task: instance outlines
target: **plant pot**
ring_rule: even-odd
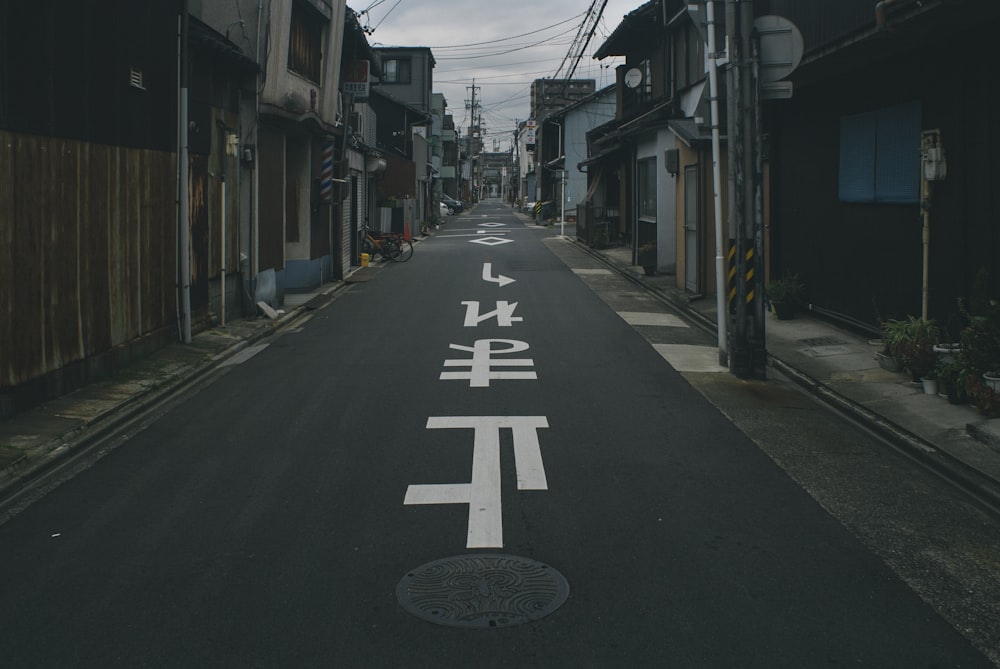
[[[924,394],[931,395],[938,395],[938,381],[939,380],[925,377],[920,379],[922,384]]]
[[[964,388],[958,383],[950,383],[944,388],[947,400],[950,404],[957,405],[963,405],[968,403],[968,398]]]
[[[953,343],[951,344],[942,344],[933,346],[933,351],[937,354],[939,361],[943,364],[949,364],[955,362],[959,353],[961,352],[961,345],[958,343]]]
[[[984,384],[995,392],[1000,393],[1000,372],[987,372],[982,375]]]
[[[794,318],[795,312],[795,308],[792,303],[782,302],[771,302],[774,313],[779,320],[789,320]]]
[[[902,369],[900,362],[895,358],[887,354],[880,352],[876,352],[874,356],[880,367],[886,371],[895,372],[900,372]]]

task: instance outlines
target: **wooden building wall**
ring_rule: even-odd
[[[176,164],[174,154],[150,149],[130,148],[0,131],[0,352],[0,393],[127,343],[172,328],[175,321],[176,226],[175,215]],[[44,394],[60,395],[58,387],[47,387]],[[50,386],[73,381],[47,381]]]
[[[840,117],[914,101],[921,103],[921,129],[941,129],[948,165],[947,180],[935,184],[931,212],[930,253],[930,316],[945,324],[955,318],[958,299],[969,295],[976,273],[985,268],[993,279],[993,297],[1000,296],[1000,203],[994,186],[1000,174],[996,158],[1000,150],[1000,96],[994,84],[994,66],[988,53],[995,22],[947,38],[939,37],[936,49],[911,51],[851,68],[841,75],[796,88],[794,99],[771,104],[765,113],[770,126],[774,205],[771,221],[771,272],[798,271],[808,287],[809,302],[874,326],[878,319],[920,314],[922,267],[922,224],[920,204],[842,203],[838,196]],[[913,150],[919,153],[919,138],[914,138]]]

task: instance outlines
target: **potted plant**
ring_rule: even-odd
[[[933,349],[940,339],[940,330],[933,320],[911,316],[905,320],[889,320],[883,326],[883,338],[886,342],[890,352],[910,373],[913,381],[918,382],[932,372],[937,364],[936,355]]]
[[[906,337],[906,321],[891,319],[880,323],[882,338],[883,350],[875,353],[875,358],[881,368],[893,372],[899,372],[903,370],[903,362],[900,354],[901,348],[901,343]]]
[[[974,311],[961,304],[963,312],[967,319],[967,324],[960,335],[961,343],[960,358],[968,368],[980,376],[981,384],[985,390],[1000,394],[1000,304],[995,300],[981,300]]]
[[[803,301],[805,294],[805,286],[796,273],[786,273],[784,277],[772,280],[767,284],[766,295],[776,316],[780,320],[786,320],[794,317],[795,310]]]
[[[641,245],[638,249],[637,264],[643,267],[644,272],[647,276],[651,276],[655,275],[657,263],[657,242],[654,240]]]
[[[966,388],[966,380],[969,375],[968,371],[960,361],[943,362],[939,360],[937,375],[941,389],[947,398],[949,403],[959,405],[968,403],[969,397]]]

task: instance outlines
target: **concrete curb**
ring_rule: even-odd
[[[964,491],[979,502],[982,507],[992,514],[1000,517],[1000,488],[995,480],[915,434],[834,390],[800,369],[769,353],[767,364],[808,392],[815,398],[872,432],[915,461]],[[714,320],[690,307],[687,303],[655,286],[644,283],[638,274],[617,265],[600,253],[573,239],[575,245],[634,284],[644,289],[681,316],[714,334],[717,326]],[[967,425],[968,434],[996,450],[1000,450],[1000,434],[994,431],[989,421]]]
[[[141,390],[125,398],[119,403],[93,416],[84,418],[70,431],[56,436],[26,452],[25,456],[0,471],[0,498],[4,498],[6,507],[32,482],[52,471],[72,458],[86,453],[89,448],[99,443],[115,432],[125,428],[154,407],[169,400],[195,384],[226,360],[249,346],[278,332],[294,321],[309,308],[304,304],[293,308],[274,321],[268,321],[266,325],[221,351],[207,356],[160,386]],[[349,286],[341,280],[321,294],[331,296]]]

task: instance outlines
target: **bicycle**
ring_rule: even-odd
[[[372,256],[377,252],[382,258],[398,262],[406,262],[413,254],[413,245],[411,241],[406,239],[399,233],[375,233],[366,224],[362,230],[361,251]]]

